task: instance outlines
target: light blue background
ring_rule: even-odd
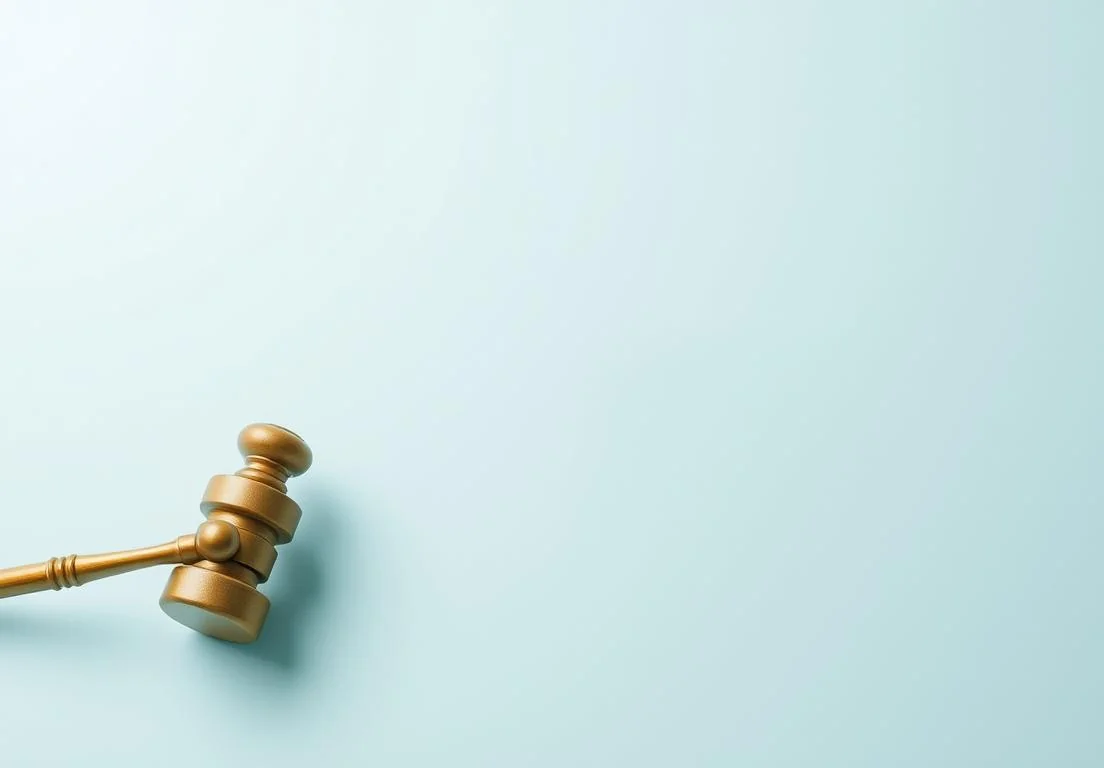
[[[0,564],[155,543],[194,529],[206,478],[239,467],[233,437],[247,421],[274,420],[301,432],[315,448],[316,468],[291,486],[306,515],[266,590],[275,603],[263,642],[245,649],[206,640],[170,622],[156,607],[166,568],[0,604],[0,765],[138,765],[154,751],[159,766],[1099,766],[1104,758],[1101,572],[1103,411],[1102,4],[948,2],[790,3],[4,3],[0,8],[0,465],[4,466]]]

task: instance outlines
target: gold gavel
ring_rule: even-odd
[[[237,445],[247,465],[233,475],[212,476],[199,506],[207,518],[194,533],[158,546],[97,555],[58,557],[36,564],[0,570],[0,598],[78,586],[96,580],[156,565],[175,564],[160,600],[161,608],[174,620],[206,635],[238,643],[251,643],[258,637],[270,607],[269,601],[256,587],[267,580],[277,557],[276,546],[291,541],[301,516],[301,509],[286,493],[286,479],[303,474],[312,464],[312,452],[299,435],[273,424],[251,424],[240,432]]]

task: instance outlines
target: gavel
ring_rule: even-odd
[[[195,532],[157,546],[96,555],[59,557],[40,563],[0,570],[0,598],[80,586],[88,582],[157,565],[176,564],[160,599],[160,606],[170,618],[205,635],[237,643],[251,643],[259,637],[271,603],[256,587],[267,581],[277,557],[276,546],[291,542],[302,514],[299,505],[287,495],[286,479],[303,474],[312,464],[312,451],[298,434],[273,424],[259,423],[246,426],[238,436],[238,448],[247,465],[232,475],[216,475],[210,479],[199,508],[207,518]]]

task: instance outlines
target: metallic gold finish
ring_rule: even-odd
[[[173,569],[161,600],[161,605],[166,614],[182,624],[209,636],[238,643],[248,643],[257,639],[269,609],[269,600],[251,585],[230,576],[203,568],[184,565]]]
[[[283,492],[259,481],[238,475],[217,475],[210,480],[201,502],[201,510],[209,517],[218,511],[225,511],[252,518],[268,528],[277,545],[291,542],[302,512],[297,504]]]
[[[218,562],[228,560],[236,555],[240,548],[240,535],[237,528],[227,522],[215,520],[206,522],[200,525],[195,536],[195,547],[198,554],[202,559]]]
[[[0,570],[0,598],[77,586],[96,580],[156,565],[176,563],[159,603],[167,615],[194,630],[224,640],[246,644],[257,639],[269,610],[269,600],[255,588],[268,579],[277,557],[275,545],[291,542],[302,514],[298,505],[286,495],[286,479],[303,474],[312,464],[312,453],[304,441],[292,431],[270,424],[251,424],[241,431],[237,445],[247,465],[233,475],[217,475],[210,480],[199,507],[207,518],[194,533],[158,546],[97,555],[59,557],[37,564]]]
[[[239,531],[227,522],[209,521],[200,525],[196,534],[178,537],[175,541],[152,547],[96,555],[59,557],[37,564],[0,570],[0,598],[9,597],[52,589],[57,590],[79,586],[92,581],[152,566],[166,564],[192,564],[205,558],[217,562],[228,560],[237,553],[239,546]]]

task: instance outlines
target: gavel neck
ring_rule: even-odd
[[[151,547],[99,554],[56,557],[40,563],[0,570],[0,599],[47,590],[57,590],[79,586],[92,581],[158,565],[181,564],[193,564],[201,560],[222,562],[233,557],[239,547],[238,530],[226,523],[209,521],[201,525],[197,533],[181,536],[172,541]]]

